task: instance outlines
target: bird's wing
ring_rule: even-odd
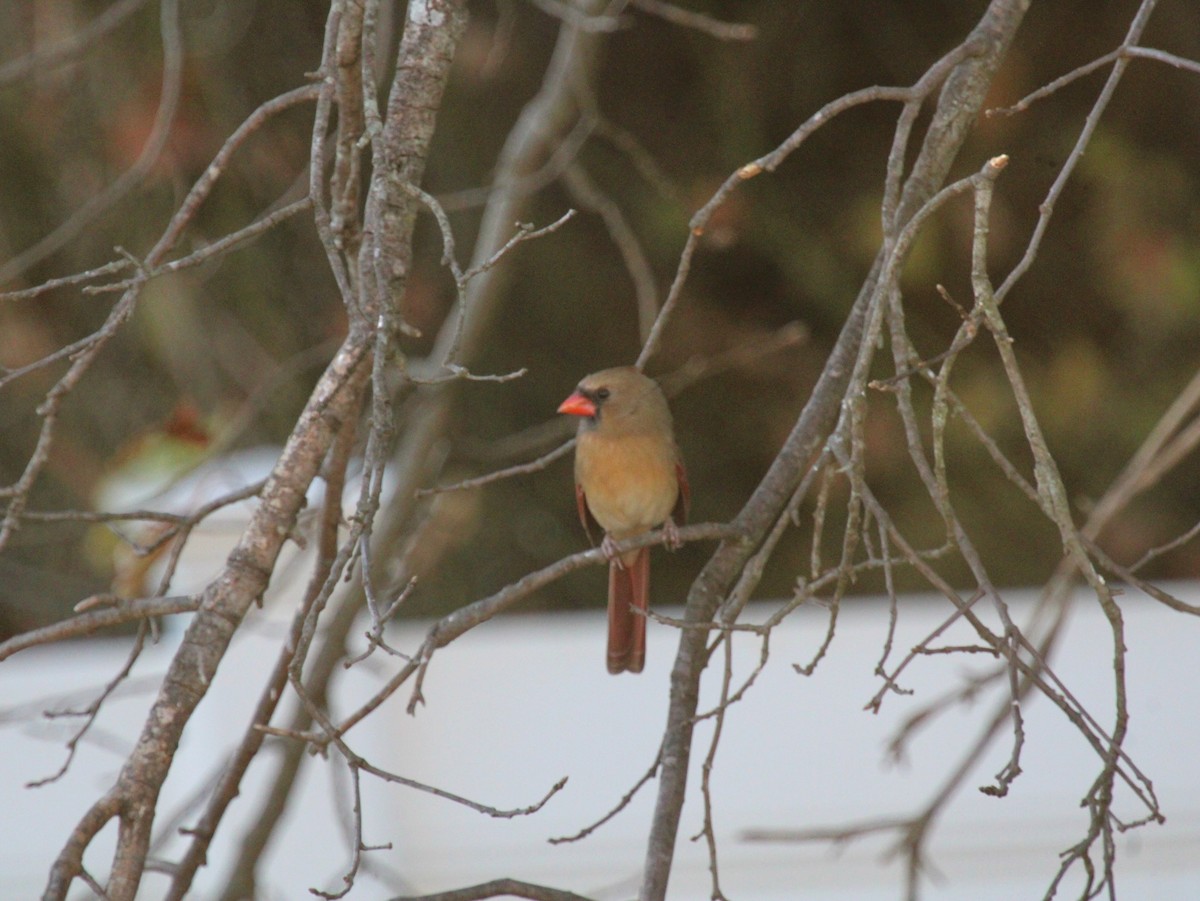
[[[599,524],[593,517],[587,504],[585,492],[581,484],[576,483],[575,490],[578,514],[590,544],[594,547],[596,543],[592,533],[592,524],[594,523],[599,530]]]
[[[685,467],[682,462],[676,461],[675,468],[679,491],[672,517],[677,525],[682,525],[686,523],[690,509],[690,487]]]

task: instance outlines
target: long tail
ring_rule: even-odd
[[[637,674],[643,670],[645,658],[646,617],[632,611],[633,606],[644,612],[648,607],[650,548],[641,548],[632,562],[622,565],[616,560],[610,563],[609,571],[607,667],[610,673],[616,674],[626,671]]]

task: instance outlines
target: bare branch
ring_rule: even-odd
[[[171,261],[153,269],[146,269],[134,278],[121,281],[83,287],[83,294],[98,294],[123,291],[162,276],[192,268],[245,246],[284,221],[310,209],[311,201],[307,198],[289,204],[265,216],[250,225],[224,236],[203,248],[176,260]],[[305,95],[312,93],[312,89],[303,89]]]
[[[757,38],[759,30],[753,25],[747,24],[727,23],[703,14],[688,10],[662,0],[631,0],[631,5],[648,14],[656,16],[668,22],[698,31],[721,40],[736,41],[749,41]]]
[[[50,279],[37,286],[25,289],[0,292],[0,300],[19,300],[32,299],[64,287],[72,287],[135,268],[133,263],[127,258],[121,258],[87,271],[68,276]]]
[[[421,497],[440,492],[473,489],[511,477],[529,474],[543,470],[552,463],[565,456],[574,448],[575,440],[571,438],[552,451],[532,461],[489,473],[481,476],[434,488],[420,489],[416,496]]]
[[[574,834],[566,836],[553,837],[548,840],[550,844],[559,844],[577,842],[587,837],[615,817],[629,805],[645,785],[656,776],[661,762],[661,745],[653,761],[647,770],[617,802],[611,809],[598,819]]]
[[[198,609],[200,601],[197,596],[182,597],[157,597],[132,600],[113,599],[118,605],[99,610],[90,610],[75,617],[18,635],[0,643],[0,661],[28,648],[89,635],[106,628],[156,617],[193,612]]]
[[[104,703],[127,678],[143,649],[147,630],[147,623],[143,620],[124,663],[117,673],[103,688],[97,697],[85,708],[81,710],[46,712],[46,717],[55,718],[64,716],[83,717],[83,722],[67,743],[67,755],[59,769],[52,775],[27,783],[26,788],[38,788],[56,781],[66,773],[74,759],[79,743],[91,728]]]
[[[573,4],[564,0],[531,0],[531,2],[546,14],[559,19],[566,25],[585,33],[603,33],[615,31],[624,27],[626,23],[619,18],[614,16],[593,14],[579,9]]]

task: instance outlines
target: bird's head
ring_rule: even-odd
[[[636,431],[670,422],[670,414],[664,397],[656,382],[632,367],[619,367],[601,371],[585,377],[570,396],[559,405],[557,412],[582,417],[585,427],[598,427],[603,423],[606,430]]]

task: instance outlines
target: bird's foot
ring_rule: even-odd
[[[624,567],[616,547],[616,542],[610,535],[606,534],[601,542],[600,549],[610,564],[614,563],[619,567],[623,569]]]
[[[668,517],[664,523],[662,529],[664,536],[665,544],[668,549],[675,551],[679,549],[683,546],[684,542],[679,533],[679,529],[672,518]]]

